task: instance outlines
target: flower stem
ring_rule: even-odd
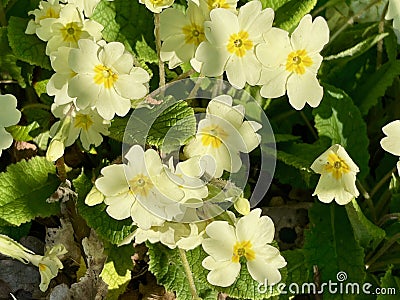
[[[156,44],[156,49],[158,58],[159,66],[159,86],[161,87],[165,85],[165,73],[164,64],[162,60],[161,59],[161,46],[160,27],[160,14],[156,13],[154,15],[155,34]]]
[[[315,130],[314,128],[309,121],[303,111],[300,111],[301,116],[306,124],[306,125],[309,129],[313,136],[316,140],[318,139],[318,135]]]
[[[192,272],[188,261],[187,258],[185,250],[179,248],[179,252],[182,262],[183,267],[186,274],[187,279],[189,283],[190,290],[192,295],[192,299],[195,300],[201,300],[201,299],[197,294],[196,287],[194,283],[194,280]]]
[[[7,26],[7,21],[3,5],[4,4],[0,5],[0,26],[3,27]]]
[[[379,257],[380,257],[395,243],[400,239],[400,233],[397,233],[388,240],[387,241],[376,253],[373,257],[368,260],[366,264],[368,267],[375,263]]]
[[[370,193],[370,197],[373,197],[386,182],[391,178],[392,174],[392,173],[396,172],[397,167],[395,167],[389,171],[374,187],[371,191]]]
[[[370,8],[382,0],[375,0],[370,3],[358,12],[349,18],[343,26],[342,26],[334,33],[330,39],[329,44],[339,36],[349,25],[353,24],[356,19],[360,17],[363,13],[370,9]]]

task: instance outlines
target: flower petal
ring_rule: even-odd
[[[312,107],[317,107],[321,101],[323,96],[323,89],[320,85],[315,75],[314,75],[309,72],[304,73],[306,74],[301,75],[293,74],[288,78],[287,85],[287,92],[289,99],[289,103],[297,110],[301,110],[304,106],[306,102]]]
[[[225,221],[215,221],[207,226],[206,231],[207,234],[210,238],[205,239],[202,244],[205,252],[206,252],[214,258],[219,261],[230,260],[233,254],[233,247],[236,241],[236,237],[234,232],[234,228]]]

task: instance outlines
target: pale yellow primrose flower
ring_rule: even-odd
[[[0,95],[0,108],[1,106],[0,115],[0,157],[2,154],[2,150],[6,149],[12,145],[13,139],[11,134],[5,130],[5,128],[14,125],[16,125],[19,121],[21,117],[21,112],[16,108],[17,104],[17,100],[14,95],[9,94],[4,95]]]
[[[261,124],[251,121],[244,121],[244,108],[242,105],[232,106],[233,101],[231,96],[227,95],[220,95],[209,102],[205,119],[201,120],[198,125],[198,130],[195,138],[190,141],[188,145],[184,147],[184,153],[187,157],[202,156],[209,156],[213,158],[215,169],[214,174],[208,174],[216,178],[222,176],[223,170],[235,173],[240,169],[242,162],[238,152],[246,153],[250,152],[260,144],[261,136],[255,132],[261,128]]]
[[[262,10],[262,4],[258,1],[250,1],[240,8],[238,15],[226,9],[220,8],[213,9],[210,13],[211,21],[206,21],[204,25],[205,31],[206,41],[202,42],[196,50],[195,57],[196,64],[192,64],[195,69],[206,76],[219,76],[226,72],[228,80],[235,88],[243,88],[246,82],[251,85],[255,85],[259,81],[261,69],[261,63],[256,59],[254,49],[262,40],[262,35],[271,29],[274,16],[273,10],[269,8]],[[197,65],[200,61],[201,68]]]
[[[387,136],[382,139],[380,143],[383,149],[388,152],[394,155],[399,156],[400,156],[400,120],[396,120],[392,122],[391,122],[382,128],[382,130]],[[400,161],[397,163],[397,167],[399,175],[400,177]]]
[[[397,41],[400,45],[400,1],[398,0],[389,0],[389,4],[387,12],[385,18],[387,20],[389,20],[393,19],[393,28],[395,33],[397,37]]]
[[[148,10],[149,9],[151,12],[155,13],[159,13],[164,9],[170,7],[174,2],[174,0],[139,0],[139,3],[144,4]]]
[[[73,4],[68,4],[61,9],[59,18],[55,20],[51,18],[44,19],[40,23],[41,27],[36,29],[36,33],[41,40],[47,41],[46,54],[50,55],[53,51],[57,51],[59,47],[63,46],[77,48],[79,39],[86,39],[91,38],[99,41],[102,37],[101,31],[103,30],[103,26],[95,21],[86,19],[84,19],[83,13]]]
[[[236,14],[238,14],[237,13],[236,9],[238,0],[188,0],[188,2],[192,1],[202,8],[206,16],[208,21],[210,13],[213,9],[220,8],[229,10]]]
[[[313,107],[317,107],[322,99],[323,95],[323,89],[320,85],[316,76],[319,68],[323,59],[319,53],[322,49],[329,39],[329,28],[324,18],[318,17],[312,22],[312,15],[306,15],[302,19],[297,27],[289,39],[288,32],[277,28],[274,28],[264,35],[264,43],[260,44],[256,49],[256,55],[263,66],[259,83],[262,87],[260,91],[261,96],[268,98],[276,98],[284,95],[287,90],[289,102],[295,109],[299,110],[303,108],[306,103]]]
[[[30,263],[38,267],[41,277],[41,282],[39,287],[42,292],[46,291],[51,280],[57,276],[58,270],[63,268],[63,265],[59,258],[61,256],[67,253],[67,251],[63,245],[59,244],[46,251],[44,256],[37,255],[32,251],[26,248],[22,245],[8,237],[4,235],[0,235],[0,253],[18,260],[26,264]]]
[[[204,238],[206,222],[188,223],[166,222],[161,226],[154,226],[147,230],[145,230],[138,228],[130,235],[122,241],[120,245],[130,244],[134,238],[134,242],[140,244],[146,241],[153,243],[159,242],[172,249],[178,248],[186,250],[192,250],[201,244]]]
[[[202,263],[203,267],[210,271],[207,276],[207,281],[213,285],[225,287],[232,285],[240,273],[241,265],[241,261],[245,261],[248,270],[252,278],[260,283],[277,284],[281,279],[281,275],[279,269],[286,266],[286,261],[280,254],[279,250],[269,244],[273,241],[275,230],[272,220],[266,216],[261,216],[261,209],[255,209],[248,214],[238,219],[233,226],[225,221],[214,221],[206,227],[206,233],[209,237],[204,239],[202,246],[204,250],[209,256],[204,259]]]
[[[143,97],[147,94],[148,90],[147,84],[150,78],[148,73],[143,69],[139,67],[134,67],[132,54],[126,51],[124,45],[118,42],[114,42],[106,43],[102,41],[98,44],[91,40],[85,39],[78,42],[79,48],[71,50],[69,56],[69,66],[76,75],[68,81],[68,95],[72,98],[76,98],[76,107],[81,110],[91,107],[95,107],[100,116],[107,120],[111,120],[116,113],[119,116],[125,116],[131,108],[131,99],[139,99]]]
[[[192,1],[188,1],[188,7],[185,15],[181,10],[174,8],[169,8],[163,11],[160,15],[160,36],[163,43],[161,49],[161,59],[164,61],[169,61],[169,68],[172,69],[184,62],[188,62],[192,59],[199,44],[205,40],[204,27],[205,16],[201,8]]]
[[[128,165],[113,165],[105,167],[101,171],[102,177],[96,180],[95,184],[97,189],[105,196],[104,202],[107,206],[106,212],[113,218],[119,220],[125,219],[131,217],[137,226],[146,230],[153,226],[160,226],[164,223],[165,219],[158,216],[164,217],[169,214],[178,214],[180,211],[174,211],[171,204],[172,200],[176,200],[176,204],[183,198],[184,192],[170,185],[174,184],[167,179],[163,179],[166,175],[160,158],[155,150],[149,149],[145,151],[138,145],[134,145],[125,156],[128,162]],[[167,183],[169,184],[163,186],[159,183]]]
[[[350,202],[354,198],[358,197],[359,193],[355,185],[356,179],[356,175],[359,171],[358,167],[352,160],[345,150],[341,145],[335,144],[318,157],[311,166],[311,169],[315,172],[322,175],[321,176],[313,195],[317,195],[319,200],[325,203],[329,203],[335,200],[340,205],[344,205]]]
[[[74,101],[76,99],[68,96],[68,84],[69,80],[73,78],[76,74],[71,68],[68,61],[71,48],[69,47],[59,47],[58,50],[51,53],[50,58],[51,63],[52,67],[55,72],[51,77],[46,86],[46,90],[47,94],[51,96],[55,96],[54,101],[55,105],[60,106]]]
[[[110,121],[104,119],[98,114],[96,110],[91,108],[89,108],[82,110],[78,111],[74,110],[71,113],[71,123],[65,137],[65,147],[71,146],[79,137],[83,147],[85,150],[89,150],[91,145],[98,146],[102,143],[103,139],[102,135],[106,136],[109,135],[108,127],[109,129],[110,125]],[[57,130],[61,123],[61,121],[58,121],[51,127],[50,132],[50,136],[54,136]],[[64,116],[55,114],[55,116],[63,118]]]
[[[29,20],[25,33],[28,34],[35,34],[38,28],[42,26],[40,21],[47,19],[45,27],[41,30],[46,30],[49,34],[51,31],[51,25],[59,18],[61,9],[64,5],[59,4],[59,0],[51,0],[47,1],[40,1],[39,8],[28,12],[28,15],[34,15],[34,20]]]

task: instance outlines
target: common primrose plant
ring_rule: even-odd
[[[0,254],[0,269],[12,258],[24,268],[31,263],[35,286],[28,291],[32,299],[124,299],[136,294],[139,299],[292,299],[301,294],[324,299],[355,299],[354,294],[392,296],[400,293],[399,231],[400,225],[400,79],[400,0],[327,1],[307,0],[41,0],[2,1],[0,8],[0,105]],[[13,298],[29,285],[17,276],[0,275]],[[340,291],[326,288],[328,282],[343,285]],[[40,240],[33,248],[30,239]]]

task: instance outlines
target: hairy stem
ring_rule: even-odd
[[[188,279],[189,285],[193,300],[201,300],[201,299],[197,294],[196,285],[195,287],[193,275],[188,261],[187,258],[185,250],[179,248],[179,252],[187,279]]]
[[[158,58],[159,66],[159,86],[161,87],[165,85],[165,70],[163,61],[161,59],[161,46],[160,27],[160,14],[156,13],[154,15],[155,34],[156,44],[156,49]]]

